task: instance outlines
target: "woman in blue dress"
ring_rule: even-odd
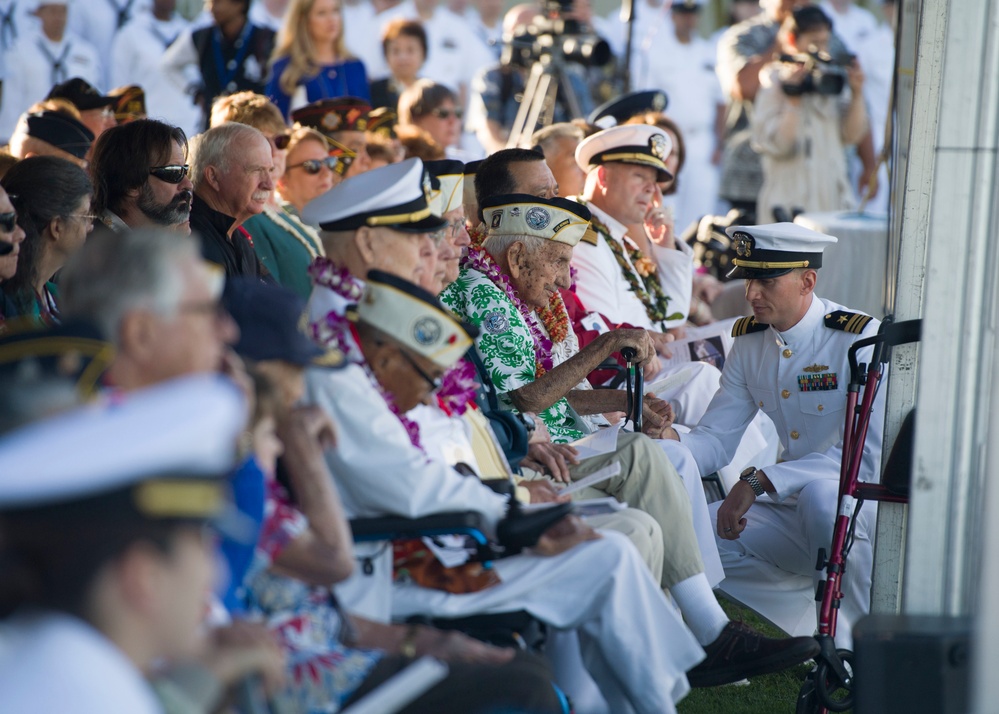
[[[349,54],[344,42],[344,26],[340,0],[292,0],[286,12],[285,23],[279,33],[271,64],[271,72],[266,91],[267,95],[279,108],[287,120],[292,110],[317,100],[345,96],[353,96],[369,100],[368,81],[363,63]]]

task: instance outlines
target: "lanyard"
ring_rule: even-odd
[[[226,64],[222,52],[222,45],[223,39],[220,27],[215,27],[212,36],[212,41],[216,71],[221,87],[230,91],[236,89],[234,79],[249,49],[248,38],[253,26],[248,20],[235,42],[236,56]]]
[[[5,49],[10,48],[17,36],[17,30],[14,18],[17,7],[16,2],[12,2],[6,12],[0,10],[0,45]]]
[[[71,49],[71,44],[67,43],[64,47],[62,52],[59,58],[54,57],[40,38],[37,42],[37,46],[46,57],[51,65],[51,73],[50,77],[52,86],[68,80],[68,74],[64,63],[68,56]]]
[[[134,0],[128,0],[122,5],[118,5],[115,0],[107,0],[117,14],[116,23],[116,29],[120,29],[127,23],[130,18],[130,13]]]

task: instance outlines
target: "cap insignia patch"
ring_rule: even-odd
[[[545,209],[540,207],[535,206],[529,208],[526,212],[525,217],[525,221],[533,230],[542,230],[550,224],[551,216],[549,212]]]
[[[423,317],[416,322],[413,328],[413,338],[420,344],[426,346],[432,345],[438,341],[441,335],[442,329],[438,321],[430,317]]]
[[[503,312],[499,311],[494,311],[484,315],[482,325],[486,332],[493,334],[500,334],[509,330],[509,320]]]
[[[652,106],[654,110],[660,112],[664,110],[666,106],[666,97],[662,94],[656,94],[653,99]]]
[[[744,258],[750,257],[754,240],[750,234],[742,232],[736,232],[733,236],[734,245],[737,255]]]
[[[514,207],[510,209],[510,215],[513,217],[519,217],[521,214],[520,207],[518,206],[514,206]]]
[[[668,151],[666,138],[660,134],[653,134],[649,140],[650,148],[653,155],[661,160],[665,160]]]
[[[491,221],[491,228],[495,229],[499,227],[501,223],[502,217],[502,211],[498,211],[493,214]]]
[[[321,123],[324,128],[330,131],[334,131],[341,125],[341,118],[338,113],[331,111],[324,115]]]

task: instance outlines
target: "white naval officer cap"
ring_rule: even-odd
[[[401,232],[418,233],[434,232],[445,228],[448,222],[433,213],[431,206],[431,180],[420,159],[412,158],[407,160],[371,170],[347,179],[307,204],[302,211],[303,220],[326,231],[349,231],[364,227],[387,227]]]
[[[372,270],[368,273],[363,296],[355,308],[348,310],[348,319],[370,325],[414,352],[445,368],[453,366],[470,348],[479,331],[474,326],[461,322],[429,292],[414,284],[383,271]]]
[[[793,223],[785,222],[752,226],[732,226],[726,229],[737,255],[733,262],[736,267],[728,273],[727,278],[759,279],[777,277],[797,268],[821,268],[824,247],[836,243],[838,239],[833,236],[817,232]]]
[[[441,216],[450,211],[455,210],[463,205],[465,183],[464,178],[465,166],[463,162],[454,160],[425,161],[424,166],[432,178],[436,179],[438,186],[431,188],[431,208],[434,214]]]
[[[529,235],[574,246],[580,241],[590,226],[591,212],[582,204],[562,198],[545,199],[528,194],[509,194],[491,197],[480,206],[488,232],[488,237],[499,236],[520,236]]]
[[[219,376],[202,375],[177,379],[70,411],[7,433],[0,441],[0,511],[35,509],[83,501],[99,505],[103,496],[118,498],[124,491],[137,516],[145,519],[204,520],[220,515],[228,502],[226,477],[235,466],[238,437],[244,428],[247,414],[245,401],[237,386]]]
[[[576,162],[583,171],[588,172],[600,165],[615,162],[628,163],[654,167],[657,171],[657,182],[669,181],[674,177],[667,169],[665,162],[672,149],[672,142],[665,131],[655,126],[643,124],[635,124],[612,127],[596,133],[585,139],[577,146],[575,153]]]

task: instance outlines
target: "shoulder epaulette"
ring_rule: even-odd
[[[825,315],[825,326],[831,329],[839,330],[859,335],[873,318],[865,314],[840,310],[829,313]]]
[[[738,337],[749,334],[766,330],[770,325],[757,322],[753,316],[739,318],[734,324],[731,333],[732,337]]]
[[[580,240],[583,242],[588,243],[595,246],[599,244],[599,235],[596,231],[591,224],[586,230],[584,234]]]

